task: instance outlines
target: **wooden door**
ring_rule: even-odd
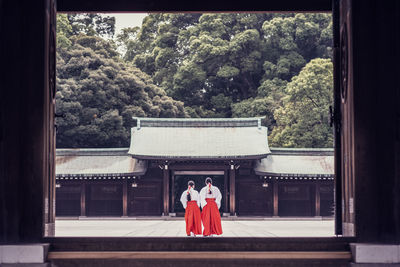
[[[311,183],[287,182],[281,182],[277,183],[278,187],[278,205],[279,209],[278,216],[313,216],[315,213],[315,185]]]
[[[273,211],[272,184],[268,184],[268,187],[263,187],[263,182],[259,179],[251,179],[247,177],[243,179],[236,182],[236,208],[238,215],[243,216],[272,216]]]
[[[86,212],[87,216],[123,216],[123,184],[119,182],[94,182],[86,184],[86,204],[87,210]]]
[[[136,187],[132,187],[132,183],[128,183],[128,216],[160,216],[162,212],[162,180],[153,180],[151,181],[143,179],[142,181],[137,181]]]
[[[81,215],[81,183],[60,183],[60,186],[56,190],[57,197],[56,202],[56,214],[58,217],[69,216],[76,216],[76,217]]]

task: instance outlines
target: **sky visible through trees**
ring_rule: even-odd
[[[333,132],[329,125],[329,107],[333,101],[332,28],[332,15],[324,13],[264,13],[198,13],[174,14],[159,13],[145,15],[141,26],[127,27],[115,34],[115,19],[112,15],[88,14],[57,14],[57,85],[56,112],[65,116],[57,119],[57,148],[92,147],[129,147],[130,129],[136,124],[132,116],[143,117],[220,118],[265,116],[264,125],[268,127],[270,145],[277,147],[333,147]]]

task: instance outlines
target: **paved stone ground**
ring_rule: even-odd
[[[185,227],[185,223],[183,219],[168,220],[160,219],[142,219],[138,220],[132,219],[82,219],[80,220],[56,220],[56,236],[89,236],[93,237],[97,236],[102,237],[181,237],[186,236]],[[222,220],[223,233],[222,237],[325,237],[334,236],[334,220],[317,220],[300,218],[298,219],[282,220],[278,219],[274,220],[270,219],[228,220]]]

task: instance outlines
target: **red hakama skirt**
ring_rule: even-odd
[[[206,198],[207,204],[203,209],[202,212],[202,219],[204,228],[203,233],[204,236],[208,236],[213,234],[220,235],[222,234],[221,218],[220,215],[219,210],[214,198]]]
[[[197,201],[188,201],[185,213],[186,231],[187,235],[189,236],[192,231],[195,235],[201,235],[202,230],[200,210],[197,204]]]

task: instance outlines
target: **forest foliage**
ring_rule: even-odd
[[[147,15],[144,19],[141,27],[125,28],[115,37],[115,17],[96,14],[58,14],[57,19],[57,90],[56,103],[57,113],[65,115],[58,119],[57,147],[129,147],[130,128],[134,125],[133,116],[144,117],[242,117],[265,116],[264,124],[270,131],[269,142],[271,146],[290,147],[332,147],[334,138],[328,120],[333,91],[332,61],[332,19],[330,14],[308,13],[290,14],[255,13],[173,14],[158,13]]]

